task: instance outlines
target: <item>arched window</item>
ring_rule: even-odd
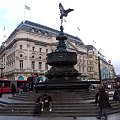
[[[24,80],[24,77],[23,76],[19,76],[18,79],[19,80]]]
[[[21,55],[20,53],[20,57],[23,57],[22,53]]]
[[[35,32],[35,29],[33,28],[32,27],[31,32]]]
[[[43,32],[40,30],[38,30],[38,33],[41,34]]]

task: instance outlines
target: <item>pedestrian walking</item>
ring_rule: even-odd
[[[31,93],[34,89],[34,75],[32,73],[27,79],[27,81],[29,85],[29,91],[31,91]]]
[[[107,112],[106,111],[107,107],[110,107],[108,106],[109,100],[108,102],[109,98],[108,95],[105,91],[105,87],[104,89],[103,85],[100,85],[98,89],[98,92],[96,94],[95,102],[99,107],[99,116],[97,116],[98,119],[102,119],[104,116],[104,120],[107,120]]]

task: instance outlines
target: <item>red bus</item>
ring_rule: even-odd
[[[10,85],[10,81],[8,80],[0,79],[0,93],[10,93],[11,92]]]
[[[16,86],[17,90],[17,92],[18,92],[20,88],[23,83],[27,83],[27,81],[25,80],[19,80],[13,81],[4,79],[0,79],[0,93],[11,93],[11,83],[14,82]]]

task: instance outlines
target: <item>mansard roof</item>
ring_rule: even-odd
[[[19,30],[23,30],[27,32],[33,32],[37,34],[41,34],[51,36],[55,35],[55,36],[59,34],[60,31],[54,29],[40,24],[29,21],[24,21],[26,22],[21,22],[18,26],[11,34],[8,38],[8,39],[12,37],[15,33],[16,32]],[[81,40],[80,38],[73,36],[69,34],[65,33],[66,36],[67,34],[68,38],[81,43],[81,45],[85,45],[84,44]]]
[[[93,48],[93,45],[86,45],[86,48],[89,50],[93,50],[94,46]]]

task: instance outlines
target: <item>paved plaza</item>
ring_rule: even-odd
[[[33,117],[27,116],[0,116],[0,120],[75,120],[73,117],[46,117],[34,116],[36,117],[32,116]],[[108,115],[108,120],[120,120],[120,113],[115,113],[117,114]],[[77,117],[76,120],[98,120],[96,117]]]

